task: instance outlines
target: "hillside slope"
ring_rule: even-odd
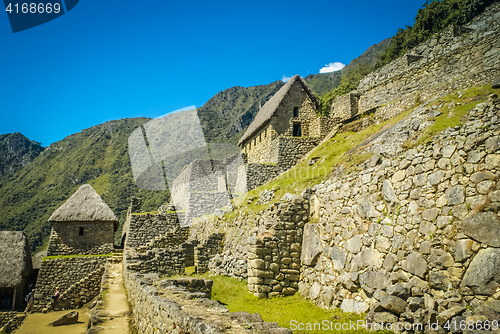
[[[5,174],[14,173],[30,164],[44,149],[40,144],[29,139],[20,133],[9,133],[11,134],[0,135],[0,178]]]

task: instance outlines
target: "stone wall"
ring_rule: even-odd
[[[0,332],[11,333],[15,331],[21,324],[24,320],[26,316],[23,312],[18,312],[13,311],[9,312],[0,312]]]
[[[276,203],[264,212],[258,223],[256,235],[249,238],[248,261],[248,287],[250,292],[259,297],[263,298],[281,295],[292,295],[297,292],[300,272],[300,264],[303,227],[308,218],[308,195],[298,196],[286,194],[280,203]]]
[[[139,252],[133,249],[129,249],[126,253],[127,265],[127,269],[133,270],[142,273],[156,273],[160,275],[170,276],[175,275],[184,274],[185,270],[185,251],[182,245],[176,247],[160,248],[156,248],[143,252]]]
[[[145,213],[135,214],[133,213],[128,216],[122,232],[125,237],[125,246],[134,248],[145,245],[156,237],[163,235],[172,230],[179,224],[177,215],[175,211],[162,211],[155,214],[151,213]]]
[[[266,183],[274,178],[280,174],[282,170],[279,166],[270,164],[249,163],[246,167],[246,186],[248,191],[256,188]]]
[[[188,196],[187,206],[186,211],[186,221],[191,222],[195,218],[200,217],[204,215],[210,214],[214,214],[218,210],[222,209],[222,208],[231,206],[231,200],[228,191],[223,191],[221,192],[191,192]]]
[[[200,274],[208,271],[209,260],[213,258],[217,254],[221,252],[223,245],[224,233],[211,234],[207,239],[206,239],[194,248],[194,262],[196,273]]]
[[[93,281],[92,273],[96,272],[104,268],[107,257],[74,257],[72,258],[64,258],[50,259],[43,261],[37,278],[34,309],[38,312],[42,311],[51,297],[54,293],[57,286],[62,294],[65,293],[69,288],[83,279],[85,281],[89,280]]]
[[[288,329],[279,327],[277,323],[264,323],[259,314],[250,314],[246,312],[229,313],[226,307],[215,301],[210,300],[212,281],[200,279],[192,279],[160,280],[153,275],[145,276],[125,268],[124,273],[124,280],[128,295],[129,301],[134,309],[133,316],[136,330],[141,333],[148,334],[163,331],[177,333],[223,333],[227,332],[250,333],[257,331],[273,334],[285,334],[292,333]]]
[[[404,56],[371,73],[361,80],[358,89],[362,94],[359,103],[360,112],[364,112],[397,100],[408,99],[405,108],[410,107],[419,101],[426,101],[433,97],[446,91],[457,90],[466,87],[490,84],[500,73],[500,4],[496,2],[470,23],[462,27],[452,26],[411,50]],[[385,117],[380,112],[377,116]]]
[[[329,116],[333,120],[337,122],[347,120],[353,117],[358,114],[358,103],[361,95],[357,92],[352,92],[341,96],[337,97],[332,104],[331,109]]]
[[[500,221],[497,214],[500,203],[500,120],[500,102],[499,99],[477,105],[469,114],[464,125],[443,132],[427,145],[408,150],[399,159],[370,159],[374,164],[361,171],[331,179],[314,187],[314,194],[311,198],[312,215],[320,221],[304,231],[303,249],[313,249],[309,261],[302,261],[301,278],[299,292],[325,308],[339,306],[346,311],[369,312],[367,319],[371,321],[427,323],[437,319],[441,326],[456,315],[468,319],[473,316],[486,316],[490,319],[499,319],[496,306],[500,284],[497,274],[500,257]]]
[[[107,254],[112,252],[114,248],[114,222],[53,222],[47,253],[48,256],[59,255],[74,255],[83,254],[87,255],[102,254]]]
[[[275,146],[277,159],[277,164],[279,168],[283,170],[287,170],[291,168],[302,158],[309,152],[317,146],[321,140],[320,138],[296,137],[279,137]]]
[[[268,125],[257,134],[251,137],[247,142],[243,148],[244,153],[248,155],[248,162],[253,163],[271,163],[271,148],[273,140],[278,136],[272,125]]]

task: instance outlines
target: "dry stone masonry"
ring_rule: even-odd
[[[324,307],[340,306],[343,310],[353,312],[368,312],[367,320],[378,322],[430,323],[434,318],[442,325],[456,317],[471,319],[488,315],[490,320],[499,318],[496,305],[499,294],[498,264],[500,260],[500,222],[497,213],[500,203],[500,182],[500,144],[500,100],[492,99],[472,109],[464,125],[443,132],[427,145],[408,150],[401,158],[387,159],[376,157],[361,171],[341,177],[335,177],[315,187],[311,200],[313,217],[319,218],[319,224],[306,224],[302,249],[314,249],[310,257],[302,265],[299,292]]]

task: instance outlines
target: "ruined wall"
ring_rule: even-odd
[[[300,293],[324,307],[341,306],[344,311],[369,312],[367,319],[372,321],[428,323],[438,318],[440,325],[456,316],[488,315],[488,319],[497,319],[499,315],[491,301],[498,299],[500,251],[500,221],[497,214],[500,203],[500,120],[500,100],[491,100],[477,105],[469,114],[465,124],[445,131],[427,145],[409,150],[399,159],[371,159],[379,163],[362,171],[331,179],[314,187],[314,195],[311,199],[313,215],[319,222],[305,231],[302,249],[311,249],[310,261],[302,261]]]
[[[231,202],[228,191],[224,191],[222,192],[193,192],[189,194],[188,199],[188,205],[186,209],[186,220],[190,221],[195,218],[200,217],[204,215],[210,214],[214,214],[217,210],[231,205]]]
[[[19,327],[26,317],[27,316],[23,312],[19,312],[12,311],[8,312],[0,312],[0,332],[11,333],[13,332]]]
[[[361,80],[358,89],[362,94],[359,103],[360,112],[364,112],[397,100],[407,99],[406,108],[411,107],[417,101],[426,101],[430,98],[448,91],[460,89],[466,87],[490,84],[500,73],[500,3],[494,3],[485,12],[463,27],[452,26],[411,50],[408,54],[373,72]],[[377,117],[385,119],[384,114],[378,113]]]
[[[263,213],[263,217],[259,219],[256,235],[249,238],[248,261],[248,290],[256,296],[265,298],[280,295],[292,295],[297,292],[300,270],[300,260],[302,248],[302,233],[304,225],[308,218],[308,211],[309,207],[307,195],[301,197],[292,195],[284,197],[281,202],[273,205]]]
[[[277,158],[277,165],[283,170],[287,170],[291,168],[301,159],[309,152],[317,146],[321,140],[318,138],[309,138],[305,137],[301,138],[293,137],[279,137],[275,146],[276,150]]]
[[[359,92],[353,92],[337,97],[332,104],[331,109],[329,116],[334,121],[338,122],[347,120],[358,114],[358,104],[360,97]]]
[[[150,213],[130,214],[127,218],[127,222],[125,223],[123,233],[126,237],[125,246],[134,248],[145,245],[156,237],[165,234],[178,225],[178,218],[175,211],[164,211],[154,214]]]
[[[133,249],[129,249],[126,253],[127,265],[126,269],[137,271],[141,273],[155,273],[168,276],[185,274],[185,251],[181,244],[180,246],[175,247],[161,248],[155,248],[142,252],[137,251]]]
[[[246,167],[246,186],[248,191],[256,188],[266,183],[280,174],[282,170],[279,166],[275,165],[267,164],[249,163]]]
[[[253,135],[245,144],[243,148],[243,152],[247,154],[248,158],[248,162],[253,163],[267,163],[271,162],[271,151],[272,141],[278,136],[272,125],[268,125],[262,129],[259,133]]]
[[[200,243],[194,248],[194,262],[196,273],[200,274],[208,271],[209,260],[213,258],[217,254],[221,252],[223,245],[224,233],[218,233],[211,235]]]
[[[35,290],[35,301],[34,308],[36,312],[40,312],[46,307],[50,297],[54,294],[56,287],[59,287],[62,296],[70,287],[82,280],[89,281],[94,285],[98,292],[98,287],[100,290],[100,280],[94,281],[92,273],[100,271],[102,275],[107,257],[74,257],[72,258],[66,258],[48,259],[43,261],[39,273]],[[90,292],[95,290],[89,289],[87,296],[93,298]],[[60,301],[63,301],[61,296]]]
[[[83,254],[87,255],[100,254],[107,254],[112,252],[114,248],[114,222],[65,222],[61,223],[53,222],[47,253],[48,256],[59,255],[74,255]],[[83,227],[83,234],[79,233]]]
[[[124,281],[128,294],[128,298],[134,310],[133,314],[135,327],[138,332],[146,334],[155,333],[160,329],[164,331],[176,333],[224,333],[228,332],[251,333],[258,331],[273,334],[287,334],[292,332],[287,329],[279,327],[278,323],[265,323],[259,314],[250,314],[246,312],[229,313],[227,309],[218,302],[210,300],[212,281],[192,278],[160,280],[152,274],[146,277],[132,270],[124,269]]]

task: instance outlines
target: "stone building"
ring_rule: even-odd
[[[21,309],[25,307],[24,297],[28,292],[28,286],[33,270],[28,240],[26,236],[23,232],[15,231],[0,231],[0,309]]]
[[[52,227],[47,254],[49,256],[53,255],[98,254],[106,254],[112,252],[114,248],[114,232],[117,230],[119,222],[109,207],[103,202],[101,198],[90,185],[86,184],[80,187],[67,201],[50,216],[49,220],[52,224]]]
[[[348,120],[352,118],[358,114],[359,109],[358,105],[360,97],[360,92],[354,91],[338,97],[332,104],[330,113],[329,117],[333,119],[334,121],[339,122]]]
[[[318,117],[316,113],[320,106],[320,102],[301,77],[296,74],[264,105],[238,143],[242,150],[247,155],[249,163],[270,163],[279,165],[286,160],[291,160],[295,162],[317,144],[321,138],[327,134],[330,128],[330,119],[326,117]],[[288,141],[293,141],[293,145],[288,145]],[[291,168],[286,163],[284,169]],[[304,144],[300,145],[299,140]]]

